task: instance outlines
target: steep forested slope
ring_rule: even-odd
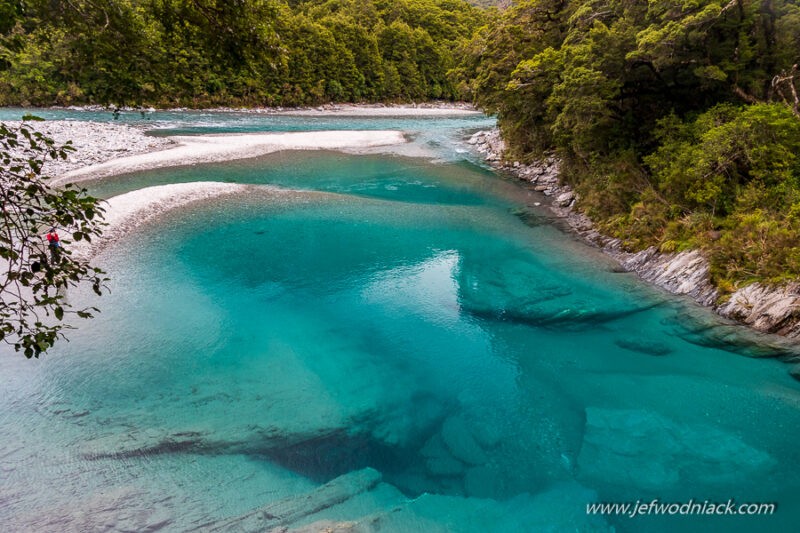
[[[216,104],[253,105],[299,105],[333,101],[363,101],[456,98],[455,90],[447,77],[457,45],[469,38],[482,19],[482,13],[461,0],[91,0],[0,0],[0,105],[98,103],[205,106]]]
[[[800,112],[798,108],[800,45],[800,8],[794,0],[672,0],[643,2],[628,0],[527,0],[494,17],[469,44],[458,72],[461,89],[490,111],[496,112],[515,158],[529,158],[553,150],[564,160],[563,175],[580,193],[580,208],[634,250],[654,244],[664,251],[701,247],[711,259],[714,279],[724,290],[753,279],[776,281],[800,276]]]

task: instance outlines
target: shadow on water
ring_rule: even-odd
[[[351,434],[347,431],[343,430],[330,435],[322,436],[284,447],[267,449],[263,454],[254,453],[254,457],[261,457],[319,483],[327,482],[334,478],[352,471],[368,467],[374,468],[384,473],[387,477],[391,477],[391,473],[402,471],[414,463],[415,457],[405,449],[390,446],[373,438],[368,434]]]

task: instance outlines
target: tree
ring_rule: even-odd
[[[561,159],[561,178],[574,187],[579,198],[578,208],[631,250],[655,245],[666,252],[698,247],[711,257],[712,278],[723,293],[740,281],[795,279],[800,271],[800,205],[800,70],[800,8],[795,0],[680,0],[641,2],[626,0],[520,0],[507,10],[495,14],[460,53],[461,63],[450,74],[476,103],[497,114],[510,159],[526,160],[552,152]]]
[[[102,270],[92,266],[68,248],[72,241],[90,240],[101,233],[103,208],[85,190],[69,185],[57,190],[48,184],[44,169],[47,159],[64,159],[72,147],[70,143],[60,146],[42,133],[29,126],[34,117],[26,116],[20,126],[10,126],[0,123],[0,215],[2,222],[0,229],[0,339],[22,352],[29,358],[38,356],[49,348],[60,338],[65,338],[63,330],[73,328],[64,318],[68,315],[90,319],[97,308],[73,309],[65,297],[65,289],[83,284],[89,285],[99,295],[106,279]],[[68,246],[49,253],[41,234],[52,226],[69,233],[69,238],[62,242]]]

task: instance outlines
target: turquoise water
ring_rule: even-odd
[[[401,130],[414,139],[420,148],[434,151],[441,157],[451,160],[460,160],[469,156],[462,140],[465,134],[492,127],[496,123],[494,119],[481,114],[456,115],[432,117],[420,116],[353,116],[347,117],[263,114],[228,111],[156,111],[150,112],[124,111],[115,116],[111,111],[97,110],[80,112],[67,109],[42,109],[0,108],[0,120],[19,120],[24,114],[32,114],[48,120],[65,120],[110,122],[148,128],[148,134],[159,136],[222,133],[284,132],[346,130]]]
[[[237,530],[228,520],[272,502],[263,530],[276,526],[319,530],[323,524],[349,522],[353,531],[675,531],[792,531],[800,519],[800,387],[778,360],[752,357],[792,351],[773,338],[752,335],[683,300],[654,291],[557,228],[535,204],[536,194],[463,160],[446,164],[394,156],[361,156],[324,152],[288,152],[248,161],[142,173],[90,184],[93,192],[106,197],[152,184],[205,180],[276,185],[292,192],[282,195],[250,193],[177,210],[134,231],[97,258],[113,277],[109,293],[96,302],[88,293],[69,294],[74,303],[97,303],[104,311],[40,361],[27,361],[9,353],[0,358],[0,521],[8,531],[138,531]],[[587,502],[665,502],[708,501],[778,502],[772,517],[587,517]],[[438,133],[454,136],[441,150],[460,145],[459,130],[441,127]]]

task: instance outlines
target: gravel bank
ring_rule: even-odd
[[[173,140],[145,135],[145,130],[128,125],[98,122],[76,121],[47,121],[28,123],[31,128],[53,138],[59,146],[71,141],[75,151],[69,152],[67,160],[48,160],[44,168],[44,174],[57,178],[68,172],[130,155],[147,153],[166,149],[175,145]],[[20,126],[20,121],[8,121],[3,123],[10,127]]]

